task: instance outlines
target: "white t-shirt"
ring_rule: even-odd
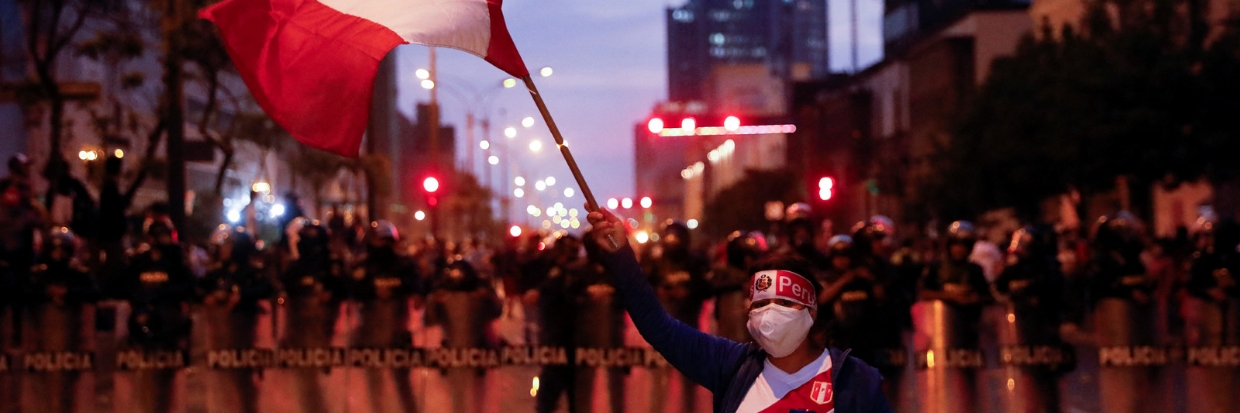
[[[790,374],[774,366],[768,359],[764,363],[763,370],[750,388],[737,411],[739,413],[785,413],[791,409],[797,409],[823,413],[834,412],[831,372],[832,362],[828,351],[824,350],[819,357],[796,372]]]

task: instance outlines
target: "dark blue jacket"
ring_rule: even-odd
[[[766,353],[753,343],[740,343],[705,333],[674,319],[664,310],[642,272],[632,249],[627,247],[608,256],[605,263],[609,271],[616,279],[616,287],[623,304],[642,336],[673,366],[691,380],[701,385],[713,393],[714,411],[720,413],[734,413],[763,369]],[[832,375],[836,413],[866,412],[883,413],[892,411],[880,387],[881,377],[877,370],[837,349],[829,349],[833,364]]]

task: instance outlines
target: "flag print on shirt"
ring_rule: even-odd
[[[800,413],[834,413],[834,390],[831,377],[831,363],[828,356],[825,361],[820,365],[818,374],[806,382],[781,397],[775,395],[768,381],[765,373],[761,374],[749,390],[737,411],[739,413],[787,413],[791,412]]]

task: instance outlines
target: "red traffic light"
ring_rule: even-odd
[[[818,185],[819,187],[819,196],[820,200],[824,201],[832,199],[834,187],[834,182],[833,178],[829,177],[822,177],[819,181]]]
[[[427,177],[423,182],[423,187],[426,192],[430,193],[434,193],[439,189],[440,185],[438,180],[434,177]]]
[[[664,128],[664,121],[660,118],[656,117],[648,120],[648,129],[651,133],[656,134],[660,133]]]

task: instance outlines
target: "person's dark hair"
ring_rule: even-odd
[[[122,159],[114,156],[108,156],[105,161],[105,173],[109,176],[119,176],[121,172],[122,168]]]
[[[821,294],[822,290],[822,286],[816,281],[814,265],[804,258],[797,255],[785,254],[779,254],[762,259],[753,265],[752,272],[757,272],[769,270],[783,270],[793,272],[803,277],[812,283],[815,289],[815,296]]]

